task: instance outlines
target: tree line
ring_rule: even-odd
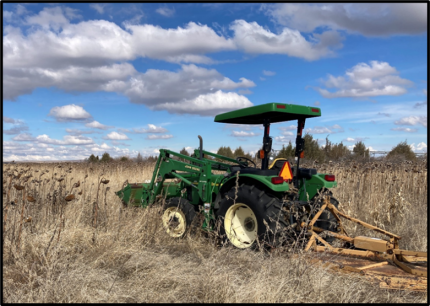
[[[304,137],[305,141],[304,152],[304,159],[306,159],[321,162],[332,161],[355,160],[368,160],[370,156],[370,151],[362,141],[357,142],[351,152],[342,142],[338,143],[333,143],[326,136],[326,141],[324,146],[320,146],[317,141],[311,134],[306,134]],[[403,160],[409,160],[413,161],[416,160],[416,156],[406,141],[403,141],[398,144],[386,155],[385,159],[390,160],[394,160],[398,159]],[[275,158],[281,158],[294,159],[295,151],[295,147],[290,141],[287,146],[283,145],[282,148],[278,153]]]
[[[362,141],[357,142],[351,152],[342,142],[338,143],[333,143],[327,138],[324,146],[320,146],[310,133],[304,136],[305,141],[304,154],[304,159],[320,162],[350,160],[368,160],[370,156],[370,151]],[[86,160],[91,163],[116,161],[123,162],[131,161],[138,162],[155,162],[159,156],[151,156],[143,157],[139,152],[136,158],[131,158],[127,156],[122,156],[117,158],[113,158],[106,152],[100,157],[93,154]],[[405,140],[394,146],[385,158],[388,159],[416,160],[416,156]],[[221,146],[216,153],[217,154],[231,158],[244,157],[257,161],[256,154],[252,155],[248,152],[245,152],[240,146],[233,150],[228,146]],[[295,153],[295,147],[291,141],[287,145],[283,145],[276,155],[271,155],[275,158],[285,158],[293,160]],[[179,153],[186,156],[191,156],[184,146]]]

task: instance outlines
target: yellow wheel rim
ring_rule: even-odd
[[[250,247],[257,238],[258,234],[258,226],[256,217],[252,210],[245,204],[241,203],[237,203],[232,206],[227,210],[224,221],[224,226],[226,233],[227,237],[233,245],[239,248],[246,248]]]
[[[185,233],[186,229],[186,220],[185,216],[181,210],[179,208],[175,207],[169,207],[164,211],[162,219],[163,223],[163,225],[167,233],[172,237],[180,237]]]

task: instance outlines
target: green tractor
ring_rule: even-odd
[[[314,217],[322,205],[322,195],[330,197],[330,203],[337,207],[338,203],[329,190],[337,186],[334,175],[317,173],[316,169],[303,168],[299,167],[304,151],[304,140],[302,134],[306,119],[321,116],[321,109],[314,107],[276,103],[269,103],[220,114],[215,117],[215,122],[234,124],[263,125],[264,129],[263,144],[256,156],[262,160],[260,169],[253,160],[244,157],[230,158],[203,150],[203,138],[199,135],[200,144],[191,157],[161,148],[150,183],[129,184],[116,193],[122,200],[124,204],[146,207],[155,203],[161,198],[165,198],[162,218],[163,226],[171,237],[181,237],[190,229],[193,219],[200,213],[203,217],[202,229],[208,231],[217,230],[223,239],[238,248],[255,248],[261,245],[271,247],[276,246],[290,239],[295,241],[299,234],[300,224]],[[287,159],[275,159],[271,163],[272,139],[269,135],[271,123],[284,122],[298,119],[295,158],[293,166]],[[339,224],[329,210],[324,210],[319,216],[315,225],[322,229],[336,232]]]

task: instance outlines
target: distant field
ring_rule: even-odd
[[[300,257],[292,258],[287,254],[242,251],[229,247],[219,248],[212,237],[199,232],[180,240],[170,238],[163,230],[160,220],[161,206],[155,206],[150,209],[124,208],[114,192],[121,189],[125,182],[133,183],[151,179],[154,164],[125,162],[98,164],[56,162],[58,163],[3,163],[3,303],[58,303],[62,302],[85,303],[108,302],[224,302],[349,303],[427,303],[427,294],[381,289],[365,281],[358,275],[334,274],[321,267],[309,264]],[[316,166],[318,172],[334,173],[339,186],[332,191],[340,203],[340,209],[353,216],[402,236],[400,248],[421,251],[427,251],[427,211],[428,203],[427,160],[414,163],[391,163],[379,162],[357,163],[329,163]],[[353,235],[364,234],[375,236],[375,232],[367,232],[346,222],[348,233]]]

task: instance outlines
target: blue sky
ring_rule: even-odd
[[[67,3],[39,4],[3,3],[3,161],[77,160],[109,152],[111,156],[157,155],[160,147],[178,151],[185,147],[190,151],[198,146],[197,134],[203,137],[205,150],[216,152],[220,146],[241,147],[250,154],[256,152],[262,144],[262,129],[258,126],[229,125],[212,122],[216,114],[241,108],[272,102],[278,102],[321,107],[322,117],[307,120],[305,130],[323,145],[327,136],[334,143],[342,142],[352,149],[356,141],[363,141],[371,150],[386,151],[405,139],[415,152],[427,152],[427,3],[392,3],[314,4],[292,3],[258,4],[226,3],[222,4],[154,3],[117,4],[113,3]],[[290,140],[294,143],[296,121],[272,124],[273,149],[279,149]]]

